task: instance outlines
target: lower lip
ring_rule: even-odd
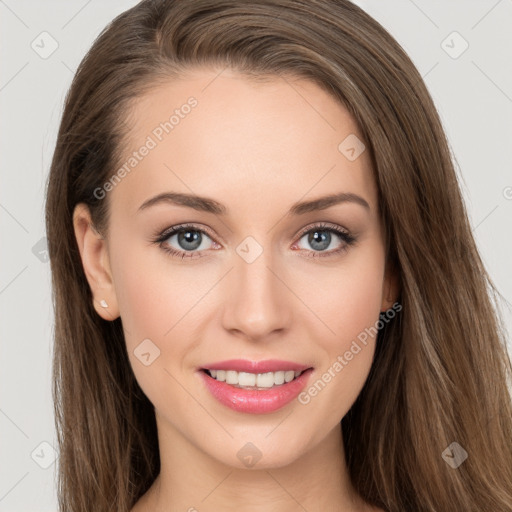
[[[310,368],[302,373],[301,375],[290,382],[264,390],[255,390],[239,388],[233,386],[217,380],[211,377],[204,371],[198,372],[201,374],[207,388],[214,397],[222,404],[236,411],[245,413],[260,414],[269,413],[280,409],[296,398],[306,385],[309,376],[313,370]]]

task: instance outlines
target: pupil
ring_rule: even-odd
[[[317,250],[322,251],[326,249],[330,244],[331,238],[331,234],[326,231],[315,231],[310,234],[308,241],[313,248]]]

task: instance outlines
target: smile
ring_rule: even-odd
[[[256,414],[269,413],[281,409],[295,399],[305,387],[313,371],[313,367],[289,362],[273,360],[257,362],[245,360],[232,360],[219,363],[213,363],[199,369],[198,373],[212,397],[222,404],[238,412]]]
[[[294,370],[260,373],[239,372],[234,370],[215,370],[204,370],[213,378],[220,382],[224,382],[235,387],[243,389],[267,389],[282,385],[292,381],[303,373],[302,371],[292,371]]]

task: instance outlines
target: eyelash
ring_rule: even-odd
[[[163,243],[176,233],[191,231],[199,232],[206,235],[213,240],[214,238],[210,232],[204,228],[191,223],[187,223],[174,226],[166,229],[157,236],[152,242],[158,245],[167,253],[171,256],[183,259],[188,258],[195,258],[204,257],[199,253],[202,251],[179,251]],[[341,247],[327,252],[321,251],[309,251],[307,257],[330,257],[339,255],[345,252],[356,242],[356,238],[344,229],[335,225],[323,222],[320,222],[304,229],[297,236],[299,241],[305,235],[313,231],[323,231],[332,232],[339,236],[344,243]]]

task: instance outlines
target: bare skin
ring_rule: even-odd
[[[383,233],[368,151],[351,161],[337,147],[351,133],[363,139],[346,109],[312,82],[288,78],[257,84],[230,70],[196,69],[185,78],[159,86],[138,100],[127,118],[130,129],[127,158],[151,137],[156,127],[193,95],[198,104],[108,193],[111,214],[108,233],[104,238],[91,227],[88,209],[79,204],[74,213],[74,225],[82,260],[98,314],[108,321],[121,316],[131,365],[141,387],[155,407],[161,464],[161,474],[131,512],[199,511],[290,512],[296,510],[350,512],[378,511],[364,502],[352,488],[345,460],[340,422],[356,399],[370,371],[376,342],[371,335],[341,371],[333,372],[333,364],[351,348],[358,335],[376,324],[380,312],[391,307],[397,295],[396,278],[386,271]],[[331,380],[305,404],[295,400],[276,411],[263,414],[240,413],[218,402],[205,387],[198,371],[209,363],[236,358],[253,360],[280,359],[313,366],[307,389],[331,369]],[[222,215],[164,202],[139,210],[145,201],[165,191],[206,196],[224,205],[228,211]],[[351,200],[296,215],[287,214],[293,204],[343,192],[354,194],[368,202],[368,208]],[[196,250],[182,244],[175,233],[161,243],[154,243],[155,234],[184,223],[194,223],[193,234],[199,230],[202,242]],[[147,338],[161,351],[150,365],[143,364],[133,352]],[[249,264],[236,249],[251,236],[263,251]],[[250,468],[236,455],[250,441],[262,455],[258,462]],[[311,243],[311,230],[330,235],[324,251]],[[334,226],[347,231],[356,238],[352,245],[330,228]],[[166,253],[164,246],[188,255],[184,258]]]

